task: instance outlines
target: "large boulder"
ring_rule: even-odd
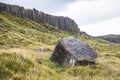
[[[84,42],[80,41],[73,37],[68,37],[70,38],[62,38],[58,40],[57,44],[53,53],[51,57],[51,61],[52,60],[64,66],[72,66],[79,65],[94,64],[95,62],[97,57],[97,53],[88,45]]]

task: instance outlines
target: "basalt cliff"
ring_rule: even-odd
[[[52,15],[44,13],[44,12],[36,10],[35,8],[31,9],[26,9],[23,7],[17,5],[13,5],[2,3],[0,1],[0,12],[5,11],[6,11],[10,13],[19,17],[24,18],[26,17],[33,20],[34,21],[39,23],[43,23],[44,22],[49,24],[53,26],[54,26],[54,28],[62,30],[69,32],[73,31],[76,32],[80,32],[79,28],[78,27],[78,26],[75,21],[67,17],[57,16]]]

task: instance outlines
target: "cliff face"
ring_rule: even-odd
[[[49,23],[49,24],[54,26],[55,28],[67,31],[68,32],[75,30],[73,31],[78,32],[80,31],[77,24],[76,25],[75,21],[67,17],[57,16],[52,16],[54,15],[47,14],[41,11],[40,12],[37,10],[33,8],[34,9],[24,9],[24,7],[22,7],[15,5],[11,5],[3,3],[0,2],[0,11],[6,11],[17,16],[22,18],[26,17],[32,19],[34,21],[39,22],[37,23],[45,22]]]

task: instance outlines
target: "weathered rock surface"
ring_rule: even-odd
[[[17,16],[22,18],[25,17],[29,18],[35,21],[40,23],[41,22],[46,22],[58,29],[64,30],[70,32],[72,30],[77,31],[75,32],[79,32],[80,31],[77,24],[74,22],[75,21],[67,17],[58,16],[54,16],[49,14],[47,14],[41,11],[40,12],[37,10],[33,8],[34,9],[24,9],[24,7],[22,7],[15,5],[11,5],[3,3],[0,2],[0,11],[6,11]]]
[[[116,43],[120,43],[120,35],[117,35],[111,34],[109,35],[100,36],[97,38],[101,38],[110,42]]]
[[[86,37],[90,38],[94,38],[94,37],[90,35],[83,31],[80,31],[80,35],[86,36]]]
[[[52,60],[59,63],[60,64],[64,66],[70,66],[68,65],[73,66],[78,65],[91,64],[95,63],[97,56],[97,54],[90,46],[83,42],[78,40],[77,39],[73,37],[68,37],[70,38],[63,38],[58,40],[57,44],[53,53],[51,57],[51,61]]]

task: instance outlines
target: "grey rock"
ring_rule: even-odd
[[[2,3],[0,1],[0,11],[6,11],[17,16],[22,18],[26,17],[33,20],[34,21],[39,22],[37,23],[45,22],[46,24],[46,22],[58,29],[65,30],[63,31],[71,32],[72,28],[73,29],[77,32],[80,32],[80,28],[79,30],[78,26],[75,21],[67,17],[58,16],[54,16],[49,14],[47,14],[41,11],[39,11],[33,8],[34,9],[24,9],[24,7],[21,7],[17,5],[13,5]]]
[[[5,46],[9,47],[11,46],[7,43],[4,43]]]
[[[70,38],[62,38],[58,40],[57,44],[53,53],[51,57],[51,61],[52,60],[59,63],[60,64],[64,66],[70,66],[81,65],[94,64],[97,58],[97,54],[90,46],[83,42],[78,40],[77,39],[73,37],[68,37]]]
[[[5,25],[2,23],[0,23],[0,27],[3,27]]]
[[[27,29],[26,29],[21,30],[25,33],[31,32],[31,30]]]
[[[36,52],[41,52],[45,51],[45,47],[41,47],[43,48],[39,48],[34,51]]]
[[[80,31],[80,35],[82,35],[88,38],[94,38],[94,37],[90,35],[83,31]]]
[[[120,35],[110,34],[109,35],[99,36],[96,38],[100,38],[106,40],[110,42],[116,43],[120,43]]]

